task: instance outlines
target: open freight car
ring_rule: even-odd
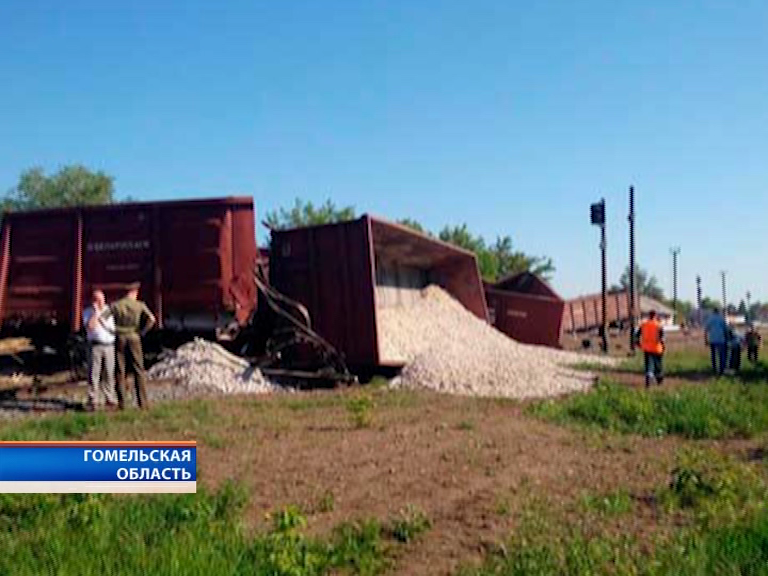
[[[140,298],[147,302],[158,318],[156,336],[162,339],[194,334],[212,335],[226,326],[247,321],[257,302],[257,292],[253,282],[253,268],[257,253],[252,199],[245,197],[119,204],[4,213],[0,235],[0,314],[3,335],[29,335],[40,345],[60,347],[67,337],[81,328],[81,314],[95,288],[103,289],[109,301],[119,297],[128,282],[141,281]]]
[[[380,344],[381,336],[377,319],[378,311],[389,306],[406,306],[417,297],[419,290],[432,283],[442,287],[480,319],[488,321],[488,312],[475,254],[417,232],[410,228],[364,214],[360,219],[341,223],[273,231],[269,267],[272,287],[304,305],[308,311],[314,329],[343,354],[349,366],[358,374],[364,374],[372,368],[399,368],[404,362],[402,358],[387,358]]]

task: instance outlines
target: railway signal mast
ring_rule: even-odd
[[[608,352],[607,330],[606,289],[607,280],[606,265],[606,242],[605,219],[605,200],[601,199],[599,202],[591,204],[591,224],[600,226],[601,232],[601,241],[600,245],[601,253],[601,323],[600,328],[601,344],[601,348],[604,353]]]

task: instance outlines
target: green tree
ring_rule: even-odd
[[[555,269],[551,258],[531,256],[513,249],[512,239],[508,236],[498,237],[492,245],[487,245],[484,239],[471,233],[465,223],[460,226],[447,226],[442,229],[439,234],[440,239],[476,253],[481,274],[486,281],[493,282],[510,275],[528,271],[549,280]]]
[[[663,302],[665,299],[663,290],[659,285],[657,278],[639,266],[636,266],[635,275],[635,289],[637,294],[647,296]],[[619,285],[613,285],[610,291],[625,291],[629,289],[629,266],[627,266],[621,276],[619,281]]]
[[[322,205],[316,206],[311,202],[305,202],[297,198],[292,208],[288,209],[282,208],[268,212],[266,216],[266,223],[273,229],[283,229],[316,225],[333,223],[352,220],[356,217],[355,208],[351,206],[339,208],[328,198]]]
[[[36,167],[24,171],[20,176],[18,184],[6,193],[2,200],[2,210],[27,210],[46,208],[100,204],[107,204],[114,201],[114,189],[113,178],[100,171],[93,172],[81,165],[70,165],[62,168],[54,174],[47,176],[42,168]]]
[[[717,300],[707,296],[703,296],[701,303],[701,308],[704,310],[708,310],[721,309],[722,307],[721,303]]]
[[[531,272],[549,281],[555,269],[553,262],[549,257],[539,257],[528,255],[520,251],[513,250],[512,239],[508,236],[503,237],[498,237],[490,249],[497,263],[496,279],[500,279],[515,274],[523,272]]]
[[[421,223],[413,219],[409,218],[404,218],[397,220],[398,224],[408,227],[416,231],[429,236],[432,236],[431,232],[425,229]]]

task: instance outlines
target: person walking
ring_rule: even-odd
[[[650,387],[651,378],[654,378],[657,384],[661,385],[663,381],[663,354],[665,350],[663,328],[657,317],[656,310],[650,310],[648,319],[641,324],[636,334],[636,338],[644,354],[645,384],[646,388]]]
[[[737,374],[740,370],[741,362],[742,340],[742,336],[734,329],[729,330],[728,349],[728,368],[732,374]]]
[[[138,299],[140,284],[134,283],[129,285],[125,296],[111,305],[111,310],[114,316],[116,332],[117,370],[117,396],[119,407],[122,411],[125,407],[125,386],[126,372],[130,369],[134,376],[135,382],[135,395],[139,408],[146,409],[148,405],[146,394],[146,377],[141,338],[155,326],[157,320],[145,303]]]
[[[705,344],[710,347],[710,354],[712,370],[715,375],[722,376],[726,368],[727,355],[728,327],[724,318],[720,313],[719,309],[715,308],[712,314],[708,320],[705,327]]]
[[[105,294],[100,290],[94,290],[92,294],[92,303],[83,311],[83,324],[86,330],[88,349],[88,388],[86,409],[95,410],[102,406],[102,398],[107,409],[114,409],[117,405],[115,394],[115,322],[110,310],[106,303]]]
[[[758,357],[761,340],[761,336],[753,324],[749,324],[748,329],[745,335],[745,338],[747,350],[747,357],[750,362],[754,364],[758,363]]]

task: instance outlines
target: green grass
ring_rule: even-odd
[[[670,484],[659,489],[655,496],[666,504],[663,515],[669,529],[659,532],[649,541],[641,542],[636,538],[594,522],[585,517],[569,521],[546,503],[535,502],[522,514],[514,535],[486,558],[480,566],[466,567],[459,572],[464,576],[562,575],[636,575],[661,576],[725,574],[768,575],[768,509],[764,504],[768,491],[762,478],[747,464],[709,452],[690,452],[681,455],[679,463],[670,473]],[[614,504],[608,504],[607,510],[615,509]],[[617,506],[625,514],[625,505]],[[615,501],[626,501],[624,495]],[[596,501],[592,500],[590,510],[594,508]]]
[[[114,429],[129,426],[141,427],[150,424],[159,424],[166,433],[173,434],[192,429],[199,430],[201,426],[217,423],[218,416],[211,404],[200,399],[181,402],[159,404],[146,411],[130,410],[113,414],[97,413],[71,413],[34,418],[30,418],[4,423],[0,428],[0,440],[9,441],[74,440],[82,439],[96,432],[102,434]]]
[[[589,512],[593,512],[601,516],[611,517],[612,516],[620,516],[629,513],[632,509],[632,500],[629,494],[624,490],[619,490],[605,494],[596,495],[594,494],[584,494],[581,499],[580,503],[583,510]]]
[[[272,529],[255,535],[248,534],[240,520],[245,498],[241,490],[230,483],[214,493],[202,491],[195,495],[112,496],[90,495],[0,495],[0,575],[28,575],[49,574],[95,576],[105,574],[148,575],[223,575],[306,576],[340,573],[371,575],[380,573],[391,564],[390,549],[395,543],[387,539],[383,528],[375,521],[342,524],[325,540],[304,535],[305,519],[295,507],[281,510],[272,517]]]
[[[664,354],[664,372],[666,376],[695,380],[714,378],[711,369],[709,352],[705,349],[674,349]],[[587,361],[575,364],[573,368],[599,373],[617,372],[642,374],[644,370],[644,358],[642,352],[637,352],[633,357],[623,359],[617,366],[609,366]],[[746,353],[742,350],[742,358],[741,369],[738,377],[744,381],[755,382],[768,382],[768,366],[763,360],[755,366],[746,360]]]
[[[631,433],[649,436],[677,435],[691,439],[749,437],[768,430],[768,386],[761,384],[746,384],[733,380],[720,380],[705,384],[698,384],[672,389],[654,389],[650,391],[635,389],[609,382],[601,382],[590,392],[561,399],[552,399],[531,404],[528,408],[530,414],[556,423],[585,425],[621,433]]]

